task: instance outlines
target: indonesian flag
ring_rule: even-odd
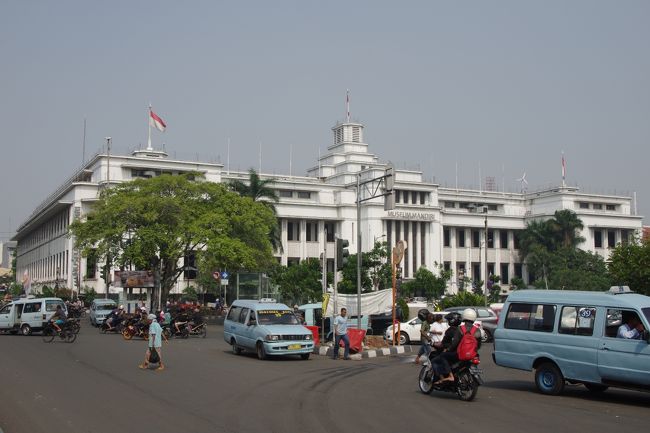
[[[562,179],[564,180],[566,176],[566,162],[564,156],[564,154],[562,154]]]
[[[166,125],[164,121],[156,114],[150,109],[150,125],[162,132],[166,129]]]

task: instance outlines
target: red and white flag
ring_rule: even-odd
[[[346,93],[346,103],[347,119],[347,123],[351,122],[350,121],[350,103],[349,92],[349,88]]]
[[[156,114],[150,109],[150,125],[162,132],[166,129],[166,125],[164,121]]]
[[[562,177],[563,181],[565,180],[566,176],[566,163],[565,161],[564,154],[562,154]]]

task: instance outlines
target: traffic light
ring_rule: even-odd
[[[348,261],[349,252],[347,248],[349,245],[349,241],[344,239],[336,238],[336,244],[337,270],[342,270]]]

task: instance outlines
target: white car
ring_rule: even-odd
[[[409,344],[413,342],[419,343],[421,339],[420,330],[422,322],[418,317],[416,317],[405,322],[400,323],[399,330],[400,334],[399,343],[400,345],[404,345]],[[390,325],[385,332],[385,339],[391,343],[393,339],[393,325]]]
[[[420,332],[422,321],[417,317],[416,317],[405,322],[400,323],[400,330],[399,328],[400,335],[399,344],[402,345],[421,342],[421,336]],[[392,324],[386,329],[384,337],[388,342],[392,342],[394,333]],[[450,312],[442,312],[440,314],[447,314]],[[481,326],[481,336],[484,332]]]

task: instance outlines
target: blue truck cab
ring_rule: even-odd
[[[224,340],[231,345],[234,354],[240,354],[243,350],[255,352],[259,359],[265,359],[269,356],[286,355],[299,355],[302,359],[308,360],[314,348],[313,337],[311,331],[300,324],[292,310],[286,304],[245,300],[237,300],[231,306],[228,314],[224,322]]]
[[[495,333],[494,362],[501,366],[530,371],[535,369],[535,384],[541,393],[555,395],[561,393],[566,382],[585,385],[592,392],[602,392],[610,386],[650,391],[650,297],[633,293],[626,287],[614,286],[607,292],[564,291],[552,290],[518,290],[508,296]],[[632,323],[636,331],[623,333],[629,329]]]

